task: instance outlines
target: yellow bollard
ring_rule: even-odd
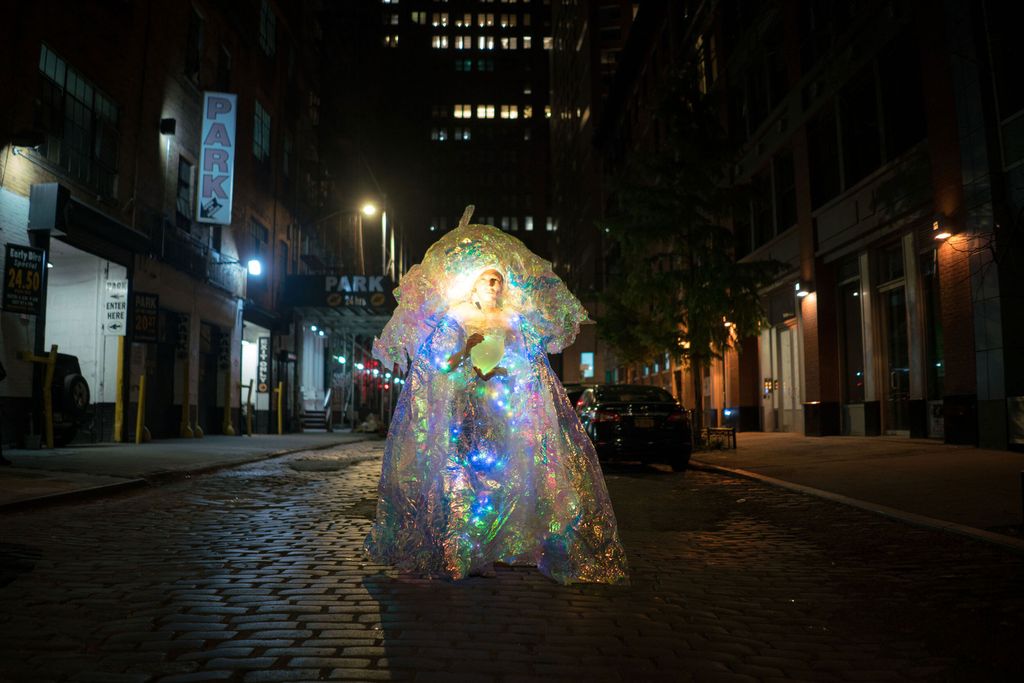
[[[42,363],[46,365],[44,374],[43,393],[44,426],[47,448],[54,448],[52,393],[52,386],[58,347],[55,343],[48,354],[44,356],[37,356],[29,352],[19,352],[19,358],[26,361],[36,363]]]
[[[231,395],[232,379],[230,369],[225,372],[224,393],[224,407],[222,431],[226,435],[232,436],[236,434],[232,423],[230,411],[231,411]]]
[[[190,423],[190,376],[189,378],[190,363],[188,357],[183,359],[183,394],[181,416],[179,432],[182,438],[192,438],[194,435]]]
[[[124,415],[124,398],[122,389],[123,381],[124,359],[124,336],[118,336],[117,364],[116,369],[115,407],[114,420],[113,440],[118,443],[122,442],[122,438]]]
[[[136,444],[141,444],[143,440],[145,408],[145,396],[146,374],[140,375],[139,392],[139,396],[136,420],[135,441]]]
[[[277,402],[276,406],[277,414],[277,431],[278,435],[283,434],[283,424],[282,405],[283,401],[282,394],[283,394],[282,387],[283,383],[279,381],[278,385],[275,391],[277,394]]]
[[[246,408],[247,432],[249,436],[253,436],[253,411],[254,407],[252,401],[253,380],[250,380],[248,386],[248,390],[246,398]]]

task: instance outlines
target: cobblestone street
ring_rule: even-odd
[[[334,679],[443,681],[624,680],[1021,680],[1024,671],[1018,651],[1024,640],[1024,556],[995,546],[908,525],[819,499],[750,481],[699,471],[676,474],[652,468],[620,466],[605,469],[631,566],[631,587],[558,586],[529,568],[498,567],[496,578],[473,578],[457,584],[408,578],[363,560],[360,549],[372,516],[382,443],[372,442],[279,458],[108,500],[4,515],[0,525],[0,681],[277,681]]]

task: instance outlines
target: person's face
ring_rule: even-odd
[[[496,303],[500,297],[503,287],[503,280],[501,275],[497,271],[489,270],[481,274],[478,278],[474,286],[474,291],[481,302]]]

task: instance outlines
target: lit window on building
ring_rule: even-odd
[[[448,41],[448,36],[442,35],[433,35],[432,38],[431,44],[434,49],[447,49],[449,44]]]
[[[399,13],[389,12],[383,15],[383,23],[386,25],[399,25]]]
[[[270,158],[270,151],[271,117],[258,100],[256,99],[254,109],[253,150],[255,158],[260,161],[264,161]]]
[[[476,112],[476,117],[479,119],[491,119],[495,118],[495,105],[477,105]]]
[[[494,20],[495,15],[492,13],[481,13],[477,15],[477,25],[480,27],[490,27],[494,26],[495,18]]]
[[[526,141],[530,141],[532,136],[530,128],[525,128],[523,132],[523,140]]]
[[[545,105],[544,110],[545,114],[545,118],[550,119],[551,117],[551,106],[549,105]]]
[[[533,231],[534,227],[533,220],[533,216],[525,216],[524,219],[524,231]]]
[[[580,352],[580,373],[582,378],[586,379],[590,379],[594,377],[594,352]]]
[[[501,105],[500,114],[500,118],[505,119],[518,119],[518,105]]]
[[[524,105],[522,108],[522,116],[524,119],[528,119],[532,118],[533,114],[533,109],[532,105]]]
[[[471,129],[467,127],[457,127],[454,132],[456,141],[471,141]]]
[[[382,4],[399,4],[399,0],[382,0]]]
[[[548,216],[546,219],[546,231],[551,232],[557,231],[557,224],[552,217]]]
[[[455,27],[472,27],[472,14],[466,13],[461,16],[463,17],[455,19]]]
[[[494,60],[487,58],[481,58],[477,60],[477,67],[478,71],[483,72],[494,72]]]
[[[455,118],[467,119],[472,117],[472,105],[468,104],[455,104],[453,107],[453,114]]]
[[[431,140],[434,141],[443,142],[447,140],[447,129],[442,127],[436,127],[431,129]]]
[[[460,36],[462,35],[454,37],[454,45],[455,49],[460,50],[465,50],[472,49],[473,45],[472,36]]]
[[[514,216],[510,218],[510,231],[518,231],[519,227],[518,216]]]
[[[385,47],[389,47],[393,48],[398,47],[399,39],[399,35],[395,34],[390,34],[383,37],[383,44]]]
[[[473,60],[471,59],[460,59],[455,59],[455,70],[458,72],[472,72]]]
[[[495,40],[493,36],[479,36],[478,41],[478,49],[485,50],[493,50],[495,45]]]
[[[517,15],[513,14],[500,14],[500,25],[502,28],[515,27],[517,24]]]
[[[500,40],[501,49],[512,50],[518,49],[518,41],[517,37],[502,37]]]
[[[433,27],[447,27],[449,20],[449,16],[447,12],[440,13],[436,12],[432,14],[432,23],[431,21]]]
[[[275,53],[276,45],[276,16],[271,8],[268,0],[262,0],[260,12],[260,16],[258,42],[260,47],[265,54],[272,57]]]
[[[543,50],[552,50],[552,37],[546,35],[543,39]]]
[[[522,36],[522,45],[523,49],[532,49],[532,36]]]
[[[427,20],[427,13],[420,11],[413,11],[410,16],[412,23],[421,25],[425,25]]]

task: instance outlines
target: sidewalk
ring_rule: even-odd
[[[231,436],[213,435],[198,439],[170,439],[141,444],[81,444],[62,448],[37,450],[5,449],[3,454],[14,465],[0,467],[0,511],[80,497],[110,494],[124,489],[298,451],[323,449],[341,444],[379,438],[374,435],[338,431],[277,435]]]
[[[1024,454],[944,444],[930,440],[889,437],[805,437],[797,434],[748,432],[737,434],[737,450],[717,450],[694,453],[693,464],[723,469],[805,491],[915,523],[1002,542],[1024,549],[1024,540],[1011,534],[1014,527],[1019,535],[1022,522],[1021,473],[1024,469]],[[998,533],[1001,538],[990,538],[988,531]]]

